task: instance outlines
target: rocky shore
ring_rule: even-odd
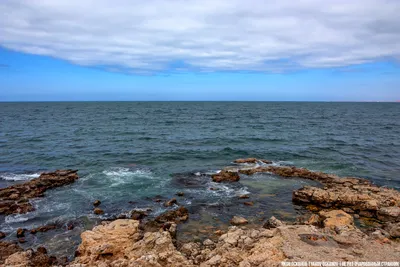
[[[81,233],[82,241],[76,252],[74,261],[68,263],[63,259],[56,259],[48,255],[45,248],[32,249],[24,251],[16,244],[8,242],[1,242],[0,264],[7,266],[66,266],[75,267],[98,266],[118,266],[122,267],[135,266],[238,266],[242,267],[259,266],[281,266],[282,261],[302,262],[307,261],[400,261],[400,193],[395,190],[371,184],[368,180],[352,177],[343,177],[290,166],[278,166],[267,160],[251,158],[234,160],[235,165],[226,168],[208,178],[220,183],[231,183],[255,174],[265,172],[284,178],[289,177],[308,179],[319,182],[320,186],[307,186],[294,191],[292,196],[293,202],[304,205],[306,213],[298,217],[296,222],[284,222],[272,217],[256,226],[247,225],[247,219],[235,215],[227,231],[217,230],[206,239],[183,243],[176,241],[179,236],[178,224],[186,222],[189,218],[188,210],[181,206],[151,219],[146,219],[147,213],[133,210],[129,216],[120,217],[110,221],[105,221],[91,230]],[[58,174],[58,177],[72,176],[68,180],[75,180],[76,171],[64,175]],[[18,193],[21,197],[28,198],[28,193]],[[10,201],[4,197],[0,193],[1,201]],[[9,187],[0,191],[10,192]],[[21,208],[20,211],[30,211]],[[359,227],[363,224],[369,227]]]
[[[25,183],[12,186],[6,188],[0,189],[0,214],[4,214],[6,215],[18,213],[26,213],[34,210],[34,208],[28,199],[43,197],[46,190],[66,185],[72,183],[79,178],[78,177],[77,170],[58,170],[53,172],[43,173],[37,178],[31,180]]]

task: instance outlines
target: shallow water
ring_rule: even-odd
[[[65,231],[65,227],[57,230],[28,237],[24,246],[46,245],[52,253],[72,255],[73,250],[67,242],[78,244],[80,231],[90,228],[102,219],[138,208],[152,208],[152,217],[166,210],[161,203],[154,203],[153,198],[172,198],[177,191],[183,191],[186,196],[177,199],[179,203],[189,208],[191,221],[181,227],[186,236],[201,236],[194,226],[200,223],[223,227],[233,215],[244,215],[255,224],[272,215],[291,219],[299,209],[291,204],[291,191],[311,182],[295,179],[283,179],[267,174],[259,174],[249,177],[243,176],[239,183],[227,184],[214,184],[206,174],[215,172],[228,165],[236,158],[251,156],[273,160],[279,165],[292,164],[296,166],[346,176],[356,176],[368,178],[381,185],[400,188],[400,103],[320,103],[234,102],[72,102],[68,103],[0,103],[0,186],[4,187],[34,178],[42,171],[70,168],[79,170],[80,179],[74,184],[46,192],[46,198],[34,200],[36,211],[26,214],[0,217],[0,230],[14,233],[17,227],[29,228],[55,222],[61,225],[71,222],[77,225],[73,231]],[[101,199],[105,214],[100,217],[92,214],[94,199]],[[237,196],[248,192],[255,203],[253,207],[244,206]],[[13,234],[7,238],[16,238]]]

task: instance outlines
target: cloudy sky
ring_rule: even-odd
[[[297,0],[263,0],[150,0],[146,1],[126,0],[0,0],[0,100],[226,100],[255,100],[392,101],[400,100],[400,0]]]

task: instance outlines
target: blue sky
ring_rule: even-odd
[[[0,3],[0,72],[0,101],[154,100],[310,101],[400,101],[400,20],[399,16],[400,6],[396,0],[334,1],[328,3],[314,0],[294,2],[289,0],[280,2],[255,0],[247,1],[203,1],[157,0],[149,4],[138,1],[116,0],[112,2],[103,0],[94,1],[35,1],[5,0]]]

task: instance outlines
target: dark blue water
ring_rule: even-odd
[[[305,103],[283,102],[74,102],[68,103],[0,103],[0,186],[3,187],[35,177],[41,171],[67,168],[78,169],[81,179],[75,184],[47,192],[45,198],[34,201],[37,210],[31,213],[0,218],[0,229],[10,233],[18,227],[28,228],[56,221],[61,224],[74,219],[84,224],[72,233],[57,232],[58,236],[53,234],[28,240],[28,245],[44,243],[56,252],[65,250],[65,242],[60,237],[71,238],[79,235],[79,231],[91,227],[100,218],[92,214],[92,200],[102,199],[102,207],[106,213],[103,217],[112,216],[131,209],[151,207],[155,216],[166,209],[151,199],[155,197],[171,198],[178,191],[184,191],[186,196],[177,200],[190,209],[192,219],[187,225],[195,227],[196,220],[211,221],[216,225],[226,223],[232,215],[242,215],[253,219],[254,223],[272,214],[284,217],[296,213],[297,208],[291,204],[291,191],[310,182],[298,180],[284,180],[265,174],[242,178],[240,183],[224,185],[211,183],[209,177],[200,174],[214,172],[230,164],[235,158],[256,157],[273,160],[278,164],[291,164],[301,167],[346,176],[355,176],[368,178],[380,185],[400,188],[400,103]],[[236,200],[238,195],[244,193],[254,194],[255,207],[240,208]]]

